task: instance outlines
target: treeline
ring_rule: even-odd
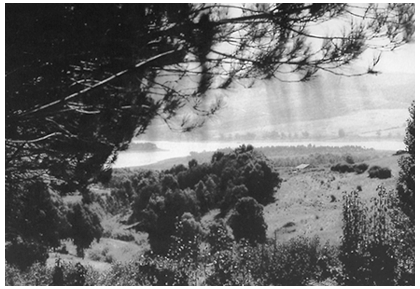
[[[317,146],[310,144],[309,145],[285,146],[268,146],[255,148],[272,161],[273,165],[279,167],[295,167],[301,164],[322,165],[329,165],[342,162],[347,162],[350,157],[355,162],[366,161],[389,154],[389,152],[377,151],[373,149],[369,149],[358,146],[344,146],[340,147],[336,146]],[[204,160],[209,158],[209,152],[198,153],[196,152],[191,152],[191,156],[196,159]],[[232,149],[222,149],[223,153],[228,153]]]
[[[310,144],[306,146],[302,145],[294,146],[270,146],[257,148],[262,152],[270,159],[271,159],[276,166],[283,167],[294,167],[303,164],[319,165],[328,164],[333,164],[341,162],[346,162],[350,158],[355,162],[367,161],[367,160],[375,158],[384,154],[383,152],[379,152],[372,149],[368,149],[357,146],[345,146],[341,147],[335,146],[316,146]]]

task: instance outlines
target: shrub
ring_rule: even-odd
[[[240,199],[236,204],[233,212],[229,220],[230,227],[232,228],[234,237],[238,241],[242,239],[248,240],[251,244],[260,243],[264,243],[266,240],[266,233],[267,225],[265,222],[263,214],[263,207],[256,200],[251,197],[246,197]]]
[[[65,262],[58,258],[54,267],[52,268],[46,266],[38,263],[34,264],[25,271],[20,271],[6,263],[6,285],[33,286],[73,286],[96,285],[97,277],[100,274],[95,274],[91,267],[85,267],[79,263],[73,264]],[[96,277],[92,276],[96,275]],[[90,281],[94,280],[94,282]]]
[[[397,189],[398,192],[399,204],[398,204],[403,211],[410,219],[414,226],[415,223],[415,105],[414,100],[409,109],[410,114],[410,118],[407,123],[406,134],[404,141],[408,155],[406,156],[402,156],[399,162],[400,169],[399,174]]]
[[[308,285],[309,281],[314,280],[324,280],[332,275],[329,269],[338,265],[337,252],[328,243],[321,247],[318,237],[309,238],[303,237],[298,237],[292,239],[285,243],[278,245],[272,240],[266,244],[255,246],[250,246],[248,242],[243,242],[236,247],[234,255],[237,257],[235,272],[236,272],[235,278],[242,278],[245,282],[266,286],[270,285],[279,286],[289,286]]]
[[[176,261],[156,256],[155,258],[146,257],[139,262],[138,271],[136,279],[139,284],[149,286],[189,286],[189,281],[188,274],[189,270],[182,263],[182,261]]]
[[[353,164],[355,163],[354,158],[350,155],[346,155],[344,158],[347,163],[349,164]]]
[[[354,172],[354,169],[352,165],[348,164],[343,164],[339,163],[335,165],[334,164],[331,168],[331,171],[336,171],[341,173]]]
[[[13,242],[7,242],[5,252],[5,257],[7,262],[16,266],[21,270],[25,270],[33,264],[37,262],[44,265],[48,257],[48,248],[45,246],[37,242],[25,241],[19,238]]]
[[[365,205],[360,199],[357,192],[353,192],[344,195],[343,210],[343,235],[340,247],[339,257],[343,265],[343,275],[340,282],[346,285],[375,285],[386,286],[403,284],[408,285],[414,285],[414,228],[410,227],[408,218],[398,209],[394,192],[388,192],[379,186],[378,191],[378,197],[374,198],[369,206]]]
[[[383,179],[390,178],[391,176],[391,170],[388,168],[377,166],[373,166],[368,170],[368,174],[370,178],[376,178]]]
[[[357,164],[353,165],[354,170],[357,174],[361,174],[365,172],[368,168],[369,166],[365,163],[359,163],[361,164]]]
[[[319,238],[316,237],[312,239],[301,237],[292,239],[283,245],[272,247],[272,254],[267,271],[267,285],[282,286],[302,286],[307,285],[310,279],[315,279],[318,273],[319,268],[317,268],[318,259],[320,258],[320,245]]]
[[[39,263],[35,263],[23,271],[18,268],[17,267],[6,262],[5,269],[5,286],[49,286],[52,282],[52,278],[53,268],[49,268]]]
[[[219,222],[213,223],[209,226],[209,232],[207,236],[206,237],[207,242],[210,244],[210,254],[214,254],[221,251],[228,250],[232,249],[233,242],[233,238],[231,238],[225,225],[220,221]]]
[[[197,258],[199,250],[199,245],[204,234],[201,224],[195,220],[193,215],[190,213],[184,213],[176,224],[176,229],[172,239],[171,249],[167,255],[172,258],[190,258],[195,260]]]
[[[103,259],[103,257],[100,251],[98,250],[93,250],[93,249],[88,251],[87,255],[90,260],[97,261],[102,261]]]
[[[79,257],[84,257],[84,249],[88,248],[95,238],[98,242],[102,235],[103,229],[100,223],[100,220],[97,214],[92,211],[88,206],[79,203],[75,203],[69,211],[68,214],[68,220],[72,227],[71,230],[71,238],[73,239],[73,243],[77,246],[77,253]]]

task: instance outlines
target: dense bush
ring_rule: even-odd
[[[215,266],[214,273],[207,278],[206,284],[219,286],[223,285],[288,286],[308,285],[310,281],[321,281],[331,277],[332,273],[330,269],[339,265],[336,250],[328,244],[320,245],[319,238],[315,237],[311,239],[302,237],[294,238],[283,244],[277,244],[272,241],[262,245],[254,246],[246,242],[236,243],[231,250],[221,251],[214,255],[214,262]]]
[[[354,172],[354,168],[353,165],[345,163],[343,164],[339,163],[335,165],[334,164],[331,168],[331,171],[336,171],[341,173]]]
[[[24,270],[31,266],[32,264],[36,263],[45,264],[48,257],[48,247],[37,242],[24,241],[18,238],[12,242],[6,243],[5,254],[5,258],[8,263],[17,266],[20,270]]]
[[[211,252],[206,250],[200,252],[197,258],[184,257],[180,258],[171,258],[151,254],[147,254],[136,261],[124,263],[113,263],[111,269],[102,273],[94,270],[89,266],[68,263],[58,260],[54,268],[49,268],[36,264],[23,273],[6,263],[6,284],[31,286],[38,285],[62,285],[66,286],[75,285],[119,286],[184,285],[251,285],[255,286],[280,285],[308,285],[310,281],[321,281],[331,277],[330,269],[338,265],[335,251],[328,244],[321,246],[318,238],[311,239],[300,237],[279,245],[272,241],[255,246],[247,242],[234,243],[228,238],[231,245]],[[216,235],[225,235],[226,231],[221,233]]]
[[[88,280],[91,276],[97,274],[91,267],[85,267],[79,263],[73,264],[65,262],[58,258],[54,267],[48,267],[35,262],[27,271],[20,271],[6,263],[6,285],[31,286],[73,286],[96,285],[95,283],[89,283]]]
[[[263,214],[263,207],[256,200],[251,197],[245,197],[238,200],[236,204],[232,214],[229,220],[229,224],[232,229],[235,240],[239,241],[243,239],[247,240],[252,244],[260,243],[264,243],[266,240],[266,233],[267,225],[265,222]]]
[[[102,235],[103,229],[100,222],[99,216],[95,213],[86,205],[78,203],[73,203],[70,207],[67,218],[71,226],[70,238],[72,239],[77,248],[77,252],[78,256],[83,257],[84,255],[84,249],[88,248],[95,239],[99,241]]]
[[[232,249],[233,243],[233,239],[230,235],[225,224],[224,224],[220,221],[216,221],[218,222],[212,223],[209,227],[209,232],[206,237],[206,241],[210,244],[210,254],[214,254],[221,251],[228,250]]]
[[[406,134],[404,141],[408,155],[406,156],[402,156],[399,161],[400,170],[399,175],[397,189],[399,201],[398,205],[410,219],[414,227],[415,221],[415,103],[413,102],[409,109],[410,114],[410,118],[407,123]]]
[[[391,170],[388,168],[377,166],[373,166],[369,168],[368,173],[369,177],[371,178],[375,178],[384,179],[389,178],[393,175],[391,175]]]
[[[165,255],[169,250],[171,243],[171,236],[175,234],[176,230],[176,222],[185,213],[191,213],[192,216],[199,216],[199,211],[198,202],[194,191],[189,189],[183,190],[177,189],[174,191],[168,189],[164,195],[153,194],[150,199],[145,209],[141,211],[136,215],[134,220],[140,221],[141,229],[145,231],[149,234],[149,243],[153,252],[159,254]]]
[[[57,248],[60,244],[60,239],[68,237],[69,227],[66,217],[66,209],[59,194],[50,189],[41,179],[27,177],[29,181],[6,186],[5,191],[5,234],[6,248],[5,256],[8,263],[14,264],[23,269],[36,262],[44,263],[46,259],[47,248],[52,247]]]
[[[334,171],[342,173],[352,172],[356,172],[357,174],[361,174],[365,172],[367,170],[368,166],[366,163],[353,164],[347,163],[340,163],[336,164],[331,167],[331,171]]]
[[[267,204],[273,200],[273,196],[281,181],[277,173],[267,159],[260,153],[254,150],[252,146],[243,146],[229,153],[216,152],[210,164],[199,164],[195,161],[190,162],[188,168],[184,166],[176,166],[157,175],[152,173],[150,181],[139,182],[134,180],[129,183],[122,179],[119,184],[126,192],[132,186],[135,192],[133,197],[132,214],[129,219],[129,223],[138,223],[136,227],[141,230],[146,231],[149,235],[149,242],[154,253],[166,255],[170,247],[171,236],[175,234],[177,221],[185,213],[189,213],[198,220],[202,215],[215,208],[222,208],[222,214],[227,214],[229,210],[233,208],[239,199],[245,197],[251,197],[261,204]],[[142,177],[148,177],[143,172]],[[260,233],[257,238],[262,238]]]
[[[358,164],[354,164],[353,166],[354,170],[357,174],[361,174],[365,172],[368,168],[369,166],[365,163],[362,163]]]
[[[308,285],[310,280],[321,280],[331,276],[330,269],[337,264],[336,256],[333,254],[334,250],[327,244],[321,247],[319,238],[315,237],[311,239],[302,237],[292,239],[284,244],[271,247],[271,256],[267,270],[267,285],[284,286]]]
[[[7,262],[6,261],[5,270],[5,286],[47,286],[51,284],[53,279],[53,273],[54,269],[38,263],[33,264],[25,270],[21,270]]]
[[[215,175],[219,176],[221,180],[220,189],[225,192],[231,186],[236,186],[245,185],[248,191],[250,197],[252,197],[261,204],[265,205],[273,201],[273,196],[276,190],[281,185],[281,180],[272,165],[264,155],[258,151],[254,150],[252,146],[247,146],[243,145],[228,154],[214,158],[214,162],[212,164],[212,171]]]
[[[414,285],[414,227],[411,227],[408,218],[398,209],[394,192],[388,192],[379,186],[378,191],[378,197],[374,198],[369,206],[360,200],[357,192],[352,192],[344,195],[343,212],[343,235],[340,248],[340,258],[343,268],[343,275],[340,281],[345,285],[379,285],[383,286],[398,285]]]
[[[199,250],[200,245],[204,235],[204,231],[202,227],[201,223],[197,222],[194,217],[191,213],[184,213],[177,223],[174,235],[172,236],[171,249],[168,256],[175,259],[180,258],[195,260],[198,258]]]

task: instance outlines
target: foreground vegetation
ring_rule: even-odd
[[[318,237],[311,238],[299,237],[282,244],[277,244],[274,239],[269,239],[262,244],[252,243],[244,240],[236,241],[231,236],[227,227],[221,223],[216,223],[211,226],[207,236],[199,245],[184,237],[178,236],[166,255],[160,256],[150,252],[133,261],[125,263],[113,262],[111,269],[104,272],[99,272],[91,267],[78,264],[70,264],[57,259],[55,267],[48,267],[36,264],[25,271],[20,271],[12,266],[6,264],[6,285],[13,285],[128,285],[306,285],[312,284],[323,285],[414,285],[414,230],[410,225],[409,219],[395,206],[396,196],[382,188],[378,188],[378,197],[368,205],[364,205],[355,191],[345,195],[343,206],[344,227],[341,245],[337,247],[321,243]]]

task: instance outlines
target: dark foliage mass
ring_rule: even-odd
[[[48,255],[47,252],[49,247],[58,247],[60,244],[60,239],[68,237],[69,225],[66,218],[66,210],[59,196],[50,190],[46,184],[38,180],[36,180],[13,185],[13,190],[6,190],[6,210],[5,214],[6,220],[6,259],[10,264],[15,264],[21,268],[26,268],[35,262],[39,262],[44,263]]]
[[[73,241],[73,242],[77,247],[77,253],[79,257],[84,257],[84,249],[88,248],[95,238],[98,242],[101,237],[103,230],[98,215],[91,211],[88,206],[78,203],[71,205],[67,218],[71,226],[69,239],[70,237]]]
[[[398,202],[394,191],[389,192],[379,186],[377,197],[372,200],[370,204],[362,202],[357,192],[353,192],[344,195],[343,212],[343,235],[340,250],[339,258],[342,263],[342,275],[337,279],[345,285],[378,285],[382,286],[403,285],[414,285],[414,227],[410,223],[409,218],[398,209]]]
[[[331,167],[331,171],[337,171],[335,172],[343,173],[356,172],[356,174],[361,174],[365,172],[368,168],[369,166],[365,163],[354,164],[346,163],[339,163],[332,166]]]
[[[134,201],[132,208],[133,212],[130,218],[130,223],[139,223],[136,227],[149,233],[149,239],[152,251],[158,254],[166,254],[170,247],[172,240],[171,236],[175,234],[177,220],[187,213],[197,219],[210,210],[216,208],[221,208],[221,213],[225,214],[234,207],[241,198],[248,197],[255,203],[254,210],[238,213],[244,215],[251,213],[247,218],[251,221],[256,218],[259,225],[255,225],[254,229],[264,228],[263,232],[255,235],[259,242],[263,242],[265,238],[264,220],[258,219],[262,217],[259,203],[267,204],[273,200],[273,195],[280,184],[281,180],[265,156],[254,150],[252,146],[244,145],[230,153],[224,154],[217,151],[214,155],[211,163],[198,164],[197,162],[191,162],[188,168],[181,166],[175,166],[171,169],[163,172],[158,176],[150,175],[150,179],[144,179],[141,184],[132,186],[135,192],[133,196]],[[133,176],[132,184],[136,183]]]
[[[336,171],[341,173],[354,172],[354,169],[352,165],[344,163],[345,164],[338,163],[340,164],[333,165],[331,168],[332,171]]]
[[[54,268],[48,268],[44,266],[35,265],[25,272],[20,271],[7,264],[6,269],[6,285],[24,285],[28,286],[41,285],[51,285],[144,286],[158,285],[162,286],[173,285],[181,286],[194,285],[210,285],[214,286],[239,285],[268,286],[307,285],[313,280],[321,281],[332,276],[332,270],[337,264],[337,253],[332,246],[325,244],[321,246],[318,238],[307,238],[299,237],[282,244],[277,244],[273,242],[252,246],[246,242],[234,243],[229,248],[218,250],[211,254],[207,251],[200,253],[196,259],[188,258],[170,258],[159,256],[144,256],[139,261],[123,264],[115,262],[106,274],[101,274],[90,267],[85,267],[78,264],[74,265],[58,260]],[[203,270],[211,264],[212,271]]]
[[[33,242],[29,240],[22,241],[20,238],[9,243],[6,243],[5,254],[5,258],[8,263],[14,265],[21,270],[25,270],[30,267],[33,263],[37,262],[44,265],[48,257],[48,247],[44,246],[37,242]]]
[[[368,173],[369,177],[372,178],[386,179],[392,177],[391,170],[388,168],[377,166],[373,166],[369,168]]]
[[[357,164],[353,165],[354,170],[357,174],[361,174],[365,172],[368,168],[369,166],[365,163],[359,163],[361,164]]]
[[[267,226],[264,220],[263,211],[262,205],[258,204],[254,198],[250,197],[245,197],[238,200],[235,206],[232,214],[229,220],[229,223],[233,231],[233,235],[237,241],[244,239],[248,241],[252,244],[260,243],[264,243],[266,240],[266,232]]]
[[[415,223],[415,104],[414,101],[409,109],[410,117],[407,124],[406,135],[404,141],[408,155],[406,156],[402,156],[399,162],[400,170],[397,189],[399,200],[400,200],[399,205],[404,212],[409,216],[411,222]]]

